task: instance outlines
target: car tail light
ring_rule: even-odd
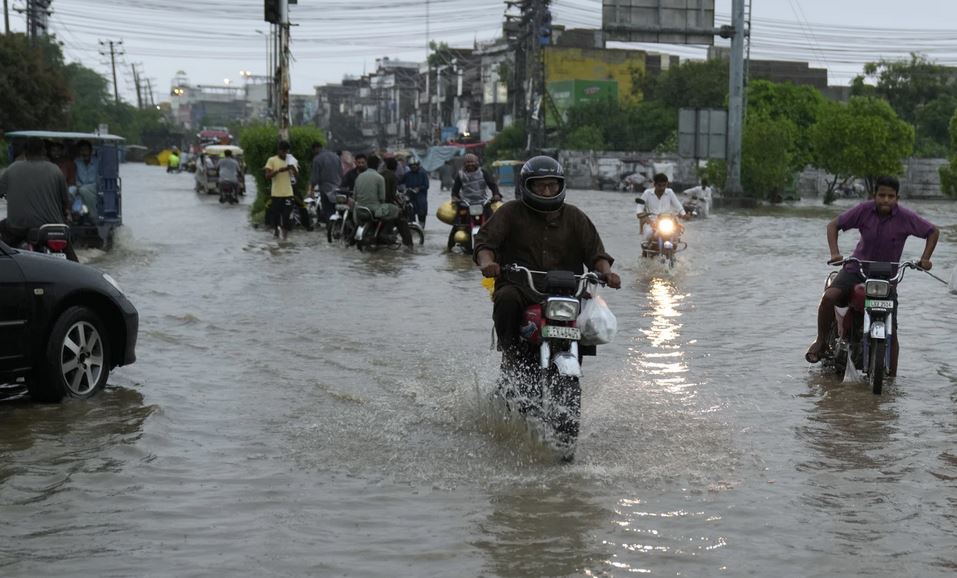
[[[52,251],[57,252],[62,252],[67,248],[68,241],[64,239],[48,239],[46,242],[47,247]]]

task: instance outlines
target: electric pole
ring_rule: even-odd
[[[139,109],[143,109],[144,105],[142,95],[140,78],[136,68],[136,63],[131,64],[132,71],[135,87],[137,99],[137,105]]]
[[[122,45],[122,41],[113,41],[111,40],[106,42],[102,41],[98,41],[101,46],[109,46],[109,52],[111,63],[113,84],[115,101],[116,105],[119,105],[118,87],[116,71],[116,54],[123,54],[118,51]],[[105,56],[104,52],[99,53]]]
[[[26,5],[25,9],[27,21],[27,29],[28,39],[35,45],[40,35],[46,33],[48,23],[47,18],[51,12],[48,7],[53,0],[26,0]],[[7,17],[7,26],[6,30],[9,35],[9,20]],[[5,0],[5,15],[7,8]]]
[[[10,35],[9,12],[8,0],[3,0],[4,15],[5,27],[5,35]]]
[[[746,35],[744,0],[733,0],[732,9],[732,23],[733,33],[731,45],[729,83],[728,140],[727,179],[726,190],[733,195],[741,194],[742,190],[740,178],[741,174],[741,155],[744,114],[744,50]]]
[[[289,140],[289,90],[290,86],[289,67],[289,36],[290,32],[289,15],[289,0],[280,0],[280,59],[279,63],[280,71],[280,77],[279,122],[280,138],[284,140]]]

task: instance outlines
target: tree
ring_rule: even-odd
[[[487,165],[497,160],[520,159],[525,158],[525,153],[527,138],[525,127],[523,122],[519,121],[505,128],[493,138],[491,142],[486,145],[484,152],[484,160]]]
[[[742,138],[742,161],[741,174],[742,186],[749,196],[764,197],[774,200],[779,199],[783,191],[792,181],[794,173],[794,155],[797,129],[792,121],[782,118],[774,118],[764,113],[748,115]]]
[[[825,170],[834,176],[828,186],[825,203],[829,203],[833,198],[834,189],[856,176],[865,178],[869,189],[878,176],[889,174],[900,174],[902,167],[902,160],[912,154],[915,138],[914,128],[899,118],[886,101],[870,97],[852,97],[847,104],[829,103],[822,109],[818,122],[812,127],[810,133],[815,159],[815,166]]]
[[[916,130],[916,153],[920,156],[939,156],[946,149],[948,140],[947,133],[948,122],[957,105],[957,85],[951,68],[937,64],[920,54],[912,53],[909,60],[890,61],[884,60],[865,64],[863,76],[859,76],[853,80],[851,94],[857,96],[875,96],[885,99],[901,119],[914,125]],[[875,81],[874,87],[864,83],[866,78]]]
[[[564,145],[566,149],[587,151],[590,150],[605,150],[605,142],[600,128],[588,125],[579,127],[572,131],[565,140]]]
[[[69,63],[63,70],[72,98],[68,111],[68,128],[75,131],[88,132],[96,129],[100,123],[107,122],[106,108],[112,103],[108,81],[100,74],[77,63]]]
[[[641,88],[646,101],[656,101],[675,109],[684,108],[718,108],[726,106],[729,86],[728,65],[726,61],[717,59],[705,61],[686,61],[677,67],[664,71],[655,78],[647,78],[643,80]]]
[[[755,80],[749,84],[747,95],[748,115],[763,115],[769,118],[788,120],[797,129],[794,135],[794,149],[789,151],[792,161],[792,171],[799,171],[813,162],[813,154],[808,129],[817,122],[819,113],[825,102],[825,98],[813,87],[788,83],[777,83],[761,80]]]
[[[7,131],[37,129],[62,129],[66,118],[66,108],[70,101],[70,93],[62,72],[62,56],[58,46],[52,40],[40,42],[37,46],[31,46],[24,34],[8,34],[0,36],[0,88],[0,130]]]
[[[948,165],[944,165],[939,168],[939,172],[942,191],[948,196],[957,197],[957,112],[955,112],[949,123],[949,127],[950,161]]]

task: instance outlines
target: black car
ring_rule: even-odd
[[[25,381],[32,398],[39,401],[57,402],[65,396],[84,398],[92,396],[106,384],[110,369],[134,363],[139,314],[110,276],[92,267],[42,254],[14,249],[0,241],[0,384]]]

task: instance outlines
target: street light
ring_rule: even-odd
[[[227,86],[229,86],[230,82],[231,82],[229,78],[224,78],[224,84]]]

